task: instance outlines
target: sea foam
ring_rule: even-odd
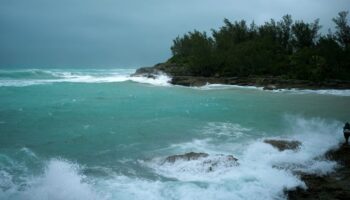
[[[205,199],[216,199],[220,196],[223,199],[285,199],[284,191],[299,187],[306,188],[306,186],[295,172],[324,175],[334,171],[338,164],[328,160],[322,156],[329,150],[337,147],[341,138],[341,134],[335,134],[341,131],[339,122],[331,122],[317,118],[309,119],[305,119],[301,117],[287,116],[285,120],[286,122],[286,133],[280,137],[268,138],[264,137],[249,141],[242,145],[237,144],[230,141],[219,146],[215,145],[213,139],[197,139],[190,142],[174,145],[175,154],[181,154],[189,151],[202,152],[204,151],[209,153],[213,156],[196,160],[180,160],[173,163],[164,164],[161,157],[156,158],[152,161],[143,163],[162,176],[175,179],[185,184],[196,182],[202,183],[203,188],[199,186],[191,191],[187,191],[187,197],[196,198],[205,198],[206,197],[192,192],[197,191],[198,193],[209,195]],[[217,168],[212,171],[208,172],[208,167],[204,164],[207,159],[215,159],[215,153],[221,153],[227,155],[232,155],[238,158],[239,166],[229,166],[222,162]],[[266,139],[297,140],[303,142],[299,150],[290,150],[280,151],[272,146],[263,142]],[[237,125],[232,125],[232,132],[246,131],[251,129],[241,127],[237,131]],[[219,130],[223,124],[217,124]],[[231,150],[227,148],[230,144],[232,146]],[[231,126],[226,125],[224,130]],[[208,194],[208,190],[212,193]]]
[[[139,160],[140,169],[149,170],[159,178],[152,178],[140,176],[129,176],[108,170],[109,176],[88,176],[83,173],[84,166],[62,159],[53,158],[45,162],[42,173],[22,177],[23,182],[17,182],[6,166],[0,173],[0,199],[69,199],[152,199],[156,200],[167,199],[226,199],[249,200],[260,199],[264,200],[279,199],[286,199],[284,191],[299,187],[306,188],[305,184],[295,172],[300,172],[323,175],[332,172],[338,164],[324,158],[323,155],[330,149],[337,147],[341,139],[341,123],[317,118],[306,119],[299,116],[285,116],[285,130],[277,137],[269,138],[260,134],[255,138],[239,143],[235,140],[221,140],[221,145],[217,144],[214,135],[223,130],[225,135],[230,135],[242,137],[253,129],[236,124],[211,122],[205,127],[210,130],[201,138],[182,143],[174,144],[169,147],[173,154],[180,154],[190,151],[210,153],[209,157],[191,161],[179,160],[174,163],[164,163],[165,156],[159,156],[149,160]],[[290,150],[280,151],[268,144],[264,143],[264,139],[273,139],[296,140],[303,142],[299,150]],[[217,154],[232,155],[237,158],[239,165],[231,165]],[[37,159],[38,155],[27,147],[19,150],[29,157]],[[208,160],[213,160],[218,163],[213,170],[208,171]],[[20,163],[5,161],[14,168]]]
[[[151,78],[145,77],[130,76],[135,72],[135,69],[119,69],[111,70],[113,69],[101,70],[73,70],[69,71],[59,70],[36,70],[14,70],[0,71],[0,87],[24,87],[26,86],[37,85],[59,83],[69,82],[70,83],[115,83],[129,81],[158,86],[170,86],[170,78],[164,74],[158,74]],[[40,76],[36,75],[40,72]]]
[[[137,69],[69,69],[65,70],[61,69],[50,69],[45,70],[41,69],[22,69],[20,70],[0,70],[0,87],[22,87],[36,85],[50,84],[66,82],[73,83],[114,83],[130,81],[144,84],[148,84],[158,86],[171,86],[170,82],[172,78],[164,74],[159,74],[149,78],[141,76],[131,76]],[[350,89],[321,89],[317,90],[299,89],[279,89],[277,90],[267,91],[265,92],[296,94],[314,94],[325,95],[346,96],[350,96]],[[262,91],[264,87],[216,84],[207,84],[200,87],[192,87],[190,88],[201,90],[245,90],[245,89]]]
[[[304,94],[313,94],[324,95],[343,96],[350,96],[350,90],[348,89],[313,89],[315,90],[307,89],[285,89],[267,90],[263,90],[263,87],[251,86],[228,85],[223,84],[206,84],[206,85],[198,87],[192,87],[193,89],[206,90],[227,90],[244,89],[255,90],[274,93],[299,94],[297,95]]]
[[[90,185],[84,181],[85,176],[79,173],[79,165],[71,163],[67,161],[59,159],[52,159],[48,161],[44,171],[42,175],[27,177],[24,186],[18,185],[14,186],[13,179],[8,175],[1,173],[7,178],[3,184],[9,185],[9,188],[7,189],[0,190],[0,195],[1,199],[45,200],[48,199],[56,200],[60,200],[67,199],[65,200],[85,199],[89,200],[104,199],[92,189],[92,185]]]

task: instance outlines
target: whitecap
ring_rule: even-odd
[[[236,139],[241,137],[245,134],[249,134],[249,132],[253,129],[243,127],[239,124],[234,123],[222,122],[209,122],[206,126],[201,129],[200,132],[203,134],[209,135],[224,136],[229,136],[230,138],[234,138]]]
[[[23,87],[27,86],[36,85],[48,84],[69,82],[70,83],[113,83],[129,81],[145,84],[148,84],[158,86],[170,86],[170,82],[171,78],[164,74],[158,74],[153,77],[149,78],[141,76],[131,76],[131,74],[135,72],[135,69],[117,69],[113,70],[74,70],[70,71],[54,70],[45,70],[44,72],[51,75],[53,78],[45,79],[47,78],[40,78],[27,76],[20,78],[1,77],[0,82],[0,87]],[[20,73],[16,71],[12,71],[12,73]]]
[[[299,116],[285,116],[285,122],[286,126],[285,131],[280,137],[275,137],[271,139],[294,140],[299,140],[302,144],[298,150],[290,150],[280,151],[263,140],[272,138],[262,137],[239,144],[228,140],[223,141],[220,145],[216,144],[213,139],[209,138],[203,139],[195,139],[190,142],[186,142],[172,145],[173,155],[186,153],[191,151],[208,153],[215,157],[215,153],[223,153],[226,155],[232,155],[238,159],[239,166],[231,166],[219,165],[214,171],[208,171],[208,166],[203,164],[205,160],[213,157],[205,158],[201,158],[197,160],[181,160],[174,163],[170,163],[164,164],[164,157],[159,157],[141,163],[154,170],[154,172],[164,177],[176,179],[183,184],[192,183],[201,183],[189,186],[194,188],[187,190],[187,197],[196,198],[199,194],[193,194],[194,190],[199,193],[209,195],[206,197],[200,196],[207,199],[217,199],[221,194],[223,199],[229,199],[235,197],[235,199],[285,199],[284,190],[290,190],[296,187],[306,188],[305,184],[296,173],[299,172],[313,174],[324,175],[332,172],[337,168],[337,163],[326,159],[324,155],[327,151],[338,146],[342,136],[334,133],[341,132],[341,123],[336,121],[331,121],[318,118],[305,119]],[[180,192],[175,195],[181,195],[180,190],[184,188],[174,186],[173,190]],[[233,126],[235,130],[238,127],[244,131],[250,130],[239,126]],[[205,190],[199,186],[205,184]],[[208,134],[219,134],[214,131]],[[206,194],[208,190],[213,194]],[[240,150],[236,151],[238,147]]]
[[[50,199],[55,200],[71,200],[82,199],[91,200],[104,199],[93,189],[92,185],[87,182],[84,175],[80,174],[80,169],[79,165],[63,160],[59,159],[51,159],[47,164],[45,168],[44,173],[41,175],[26,178],[25,187],[13,186],[14,185],[11,180],[7,179],[6,185],[10,185],[11,189],[0,191],[0,196],[4,199],[11,198],[9,199],[42,200]]]

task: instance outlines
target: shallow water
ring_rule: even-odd
[[[309,173],[326,174],[335,169],[336,163],[325,160],[322,156],[326,151],[337,146],[342,139],[342,124],[349,119],[350,91],[325,90],[319,91],[296,90],[288,91],[263,91],[259,88],[247,88],[234,86],[210,85],[198,88],[189,88],[170,85],[166,76],[151,79],[128,76],[135,70],[131,69],[99,70],[37,70],[0,70],[0,199],[285,199],[283,190],[305,185],[302,181],[291,172],[297,170]],[[209,153],[212,160],[218,159],[217,154],[232,155],[237,158],[240,166],[230,166],[223,161],[210,172],[202,160],[192,161],[180,161],[173,164],[163,164],[164,158],[170,155],[185,153],[192,151]],[[285,151],[281,152],[262,142],[266,138],[296,139],[303,143],[299,151]]]

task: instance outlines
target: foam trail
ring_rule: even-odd
[[[248,89],[263,90],[263,87],[251,86],[243,86],[235,85],[219,84],[206,84],[206,85],[198,87],[193,87],[191,88],[202,90],[219,90],[236,89]]]
[[[280,93],[299,94],[313,94],[324,95],[343,96],[350,96],[350,90],[348,89],[317,89],[313,90],[307,89],[279,89],[275,90],[264,90],[266,92]],[[250,86],[228,85],[224,84],[206,84],[208,85],[197,87],[193,87],[191,88],[202,90],[228,90],[241,89],[245,89],[258,90],[263,91],[263,88],[264,87]]]
[[[298,89],[280,89],[278,90],[272,90],[271,92],[281,93],[300,94],[313,94],[326,95],[343,96],[347,97],[350,96],[350,90],[348,89],[324,89],[316,90]]]

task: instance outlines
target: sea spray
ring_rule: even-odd
[[[67,199],[65,200],[82,199],[92,200],[95,199],[103,199],[93,190],[92,186],[85,182],[85,176],[79,173],[80,169],[79,165],[60,159],[51,159],[45,166],[43,174],[34,176],[30,176],[26,177],[25,183],[16,187],[7,189],[3,189],[0,194],[4,199],[12,199],[43,200],[47,199],[60,200]],[[7,181],[11,182],[11,178],[8,178]],[[9,185],[14,183],[7,183]]]
[[[87,70],[73,70],[69,71],[59,70],[42,70],[37,69],[33,70],[0,70],[0,86],[7,87],[21,87],[35,85],[49,84],[66,82],[67,83],[115,83],[129,81],[154,85],[161,86],[169,86],[170,77],[163,74],[156,75],[152,78],[132,76],[130,75],[134,73],[135,69],[95,70],[97,69]]]

